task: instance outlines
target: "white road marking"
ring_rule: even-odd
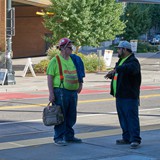
[[[31,120],[20,121],[12,122],[4,122],[0,123],[0,125],[4,125],[17,124],[21,123],[36,122],[42,122],[42,119],[35,119]],[[103,114],[90,114],[78,115],[77,118],[89,117],[98,116],[103,116],[107,114],[117,114],[117,112],[107,112]],[[140,112],[151,111],[160,110],[160,108],[153,108],[151,109],[142,109],[138,111]]]

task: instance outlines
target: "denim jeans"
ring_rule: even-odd
[[[62,124],[54,126],[54,140],[71,140],[74,136],[74,131],[73,127],[76,122],[77,112],[77,104],[78,96],[77,91],[72,91],[64,89],[58,88],[54,88],[55,102],[56,104],[61,106],[62,107],[62,111],[64,116],[64,122]]]
[[[132,99],[116,98],[116,106],[119,120],[121,128],[122,128],[122,138],[130,142],[137,142],[141,143],[140,131],[139,116],[138,105],[139,107],[139,99]]]

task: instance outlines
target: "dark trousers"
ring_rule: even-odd
[[[54,140],[71,140],[74,136],[74,131],[73,127],[76,122],[77,112],[77,104],[78,96],[77,91],[72,91],[64,89],[59,88],[55,88],[54,91],[55,99],[55,103],[61,106],[62,108],[63,113],[64,117],[64,122],[62,124],[54,126]]]
[[[119,120],[121,128],[122,128],[122,138],[130,142],[137,142],[141,143],[140,131],[139,116],[138,105],[139,107],[139,99],[132,99],[116,98],[116,106]]]

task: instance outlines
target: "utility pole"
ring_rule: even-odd
[[[14,84],[16,83],[15,78],[15,72],[13,71],[12,64],[12,51],[13,53],[12,48],[12,36],[14,35],[15,21],[15,15],[14,8],[12,8],[12,0],[7,0],[7,28],[6,33],[7,39],[6,37],[7,41],[6,57],[6,68],[8,71],[5,84],[9,85],[10,84]]]

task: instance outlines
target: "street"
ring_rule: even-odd
[[[52,127],[45,127],[42,123],[42,119],[41,121],[43,107],[47,106],[48,100],[48,94],[47,90],[39,92],[33,94],[41,97],[39,98],[29,98],[29,92],[27,98],[27,94],[22,98],[1,100],[1,106],[0,108],[1,116],[0,120],[1,132],[0,131],[1,142],[3,142],[3,139],[9,139],[13,136],[32,134],[44,132],[47,134],[48,131],[48,136],[52,134]],[[75,127],[76,133],[80,135],[83,139],[83,134],[87,134],[89,132],[95,132],[107,130],[105,131],[119,128],[119,125],[116,112],[114,99],[109,93],[109,85],[105,85],[104,81],[102,85],[95,82],[94,85],[84,89],[82,93],[79,95],[78,110],[78,114],[77,123]],[[139,111],[140,111],[140,120],[142,128],[152,125],[159,125],[160,110],[159,106],[160,90],[160,84],[155,84],[143,85],[141,87],[141,98],[140,103],[141,103]]]
[[[64,148],[55,146],[53,142],[53,127],[47,127],[42,124],[42,110],[48,103],[48,93],[46,80],[46,76],[28,77],[23,78],[18,76],[16,78],[17,84],[12,86],[1,86],[0,97],[0,160],[29,160],[27,159],[36,160],[76,160],[123,160],[127,159],[136,160],[160,160],[159,148],[160,126],[159,120],[160,114],[160,106],[159,104],[160,94],[159,71],[148,70],[149,66],[146,65],[149,59],[145,59],[143,63],[141,92],[139,113],[140,113],[141,132],[142,142],[141,147],[137,150],[130,150],[128,146],[119,146],[115,145],[115,140],[121,138],[121,130],[119,124],[115,107],[115,99],[109,94],[110,90],[110,80],[104,80],[104,73],[97,73],[87,74],[84,82],[84,88],[82,92],[79,96],[78,106],[77,123],[74,127],[75,131],[76,137],[82,138],[83,142],[82,144],[71,144]]]

